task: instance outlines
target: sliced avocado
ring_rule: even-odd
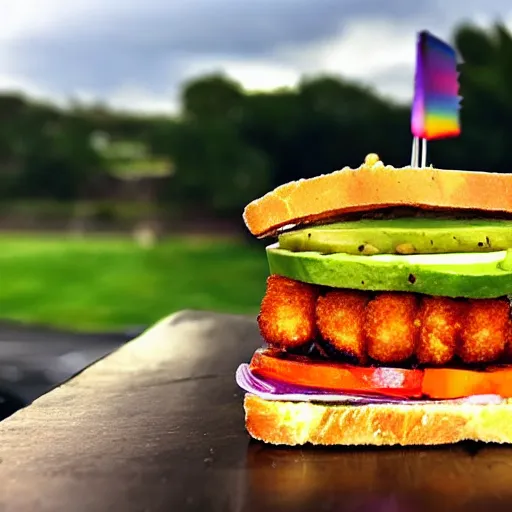
[[[332,287],[373,291],[405,291],[438,296],[476,298],[494,298],[512,294],[512,251],[502,251],[487,253],[457,253],[437,255],[385,255],[366,256],[343,254],[335,254],[325,255],[318,252],[294,252],[279,248],[276,243],[266,248],[270,272],[304,282]]]
[[[506,220],[475,219],[469,220],[418,218],[399,218],[386,220],[368,219],[310,227],[284,233],[279,236],[279,246],[290,251],[315,251],[325,254],[341,253],[365,255],[386,254],[437,254],[475,252],[494,252],[512,248],[512,221]]]

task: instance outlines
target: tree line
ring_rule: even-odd
[[[386,164],[401,166],[408,165],[411,150],[410,107],[383,98],[369,88],[334,76],[321,76],[305,79],[296,87],[265,93],[248,93],[236,82],[221,75],[208,75],[184,84],[181,91],[181,110],[178,116],[136,116],[110,111],[106,108],[75,105],[66,109],[38,103],[17,95],[0,95],[0,199],[22,198],[27,199],[42,198],[68,202],[95,196],[109,172],[110,161],[91,141],[94,133],[106,133],[114,140],[134,141],[144,145],[152,155],[169,159],[175,171],[159,192],[160,201],[220,217],[238,216],[246,203],[279,184],[336,170],[346,165],[358,167],[367,153],[377,152]],[[512,137],[512,35],[502,24],[486,30],[469,25],[458,27],[453,41],[461,57],[462,133],[460,137],[430,144],[429,161],[438,167],[508,172],[512,169],[509,147]]]

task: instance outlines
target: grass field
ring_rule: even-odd
[[[89,237],[82,240],[70,239],[60,236],[0,235],[0,320],[10,320],[82,331],[120,330],[135,326],[149,325],[172,312],[186,308],[203,309],[223,312],[256,314],[263,292],[268,271],[264,250],[243,245],[233,241],[176,238],[167,240],[151,249],[140,248],[130,238],[112,237]]]

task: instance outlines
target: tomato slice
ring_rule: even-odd
[[[483,371],[443,368],[428,368],[424,370],[423,384],[422,389],[425,396],[432,398],[443,399],[460,398],[474,395],[491,394],[496,394],[505,398],[512,397],[512,366],[508,366],[490,367]]]
[[[512,398],[512,365],[492,366],[483,371],[454,368],[429,368],[418,370],[384,367],[361,367],[329,361],[315,361],[306,357],[287,355],[273,349],[260,349],[254,354],[250,364],[250,370],[261,377],[309,388],[349,393],[368,394],[377,394],[393,397],[410,398],[453,399],[477,395],[494,394],[507,398]]]
[[[422,380],[423,372],[419,370],[383,367],[362,367],[346,364],[340,364],[332,362],[313,361],[304,357],[283,356],[270,349],[260,349],[253,355],[250,365],[251,371],[256,375],[279,381],[311,388],[350,393],[369,394],[377,394],[396,397],[420,397],[422,393]]]

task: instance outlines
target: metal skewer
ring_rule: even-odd
[[[427,161],[427,139],[422,139],[421,161],[421,167],[424,168],[428,165],[426,163]]]

